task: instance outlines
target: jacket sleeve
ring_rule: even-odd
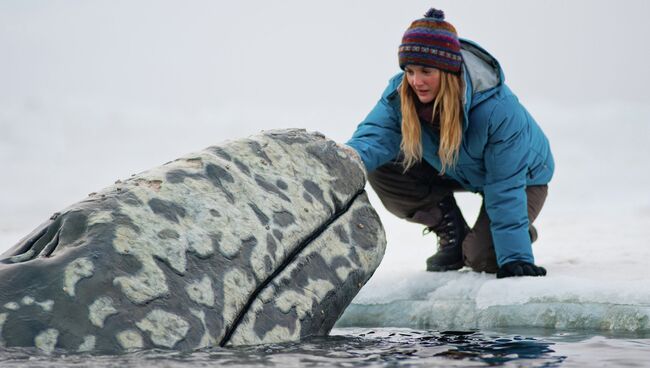
[[[526,189],[526,176],[528,169],[527,160],[529,152],[529,127],[527,115],[515,97],[503,100],[496,106],[490,117],[488,139],[484,154],[486,173],[486,184],[484,188],[484,196],[485,206],[490,220],[490,224],[497,260],[499,266],[516,260],[534,263],[529,230]]]
[[[356,130],[351,138],[346,144],[355,149],[359,154],[368,172],[372,171],[391,160],[395,159],[399,153],[401,140],[401,124],[399,116],[395,108],[390,105],[389,100],[389,96],[395,97],[394,77],[389,86],[384,92],[381,98],[365,119],[358,125]]]

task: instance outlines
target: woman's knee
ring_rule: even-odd
[[[404,219],[410,219],[417,211],[431,207],[431,190],[424,174],[425,169],[419,167],[412,169],[405,173],[402,166],[396,163],[390,163],[380,167],[374,171],[368,174],[368,181],[386,209],[397,217]]]

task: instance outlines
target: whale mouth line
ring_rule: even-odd
[[[228,342],[245,316],[248,312],[259,295],[280,273],[286,269],[307,246],[329,228],[332,223],[333,223],[348,211],[355,202],[357,198],[366,191],[363,189],[354,194],[348,202],[344,206],[340,208],[325,222],[306,237],[294,248],[280,265],[261,283],[255,289],[250,295],[248,299],[230,326],[226,331],[223,338],[219,343],[219,347],[224,347]]]
[[[11,249],[3,255],[6,258],[0,259],[0,264],[12,264],[26,262],[42,257],[50,257],[59,244],[60,236],[62,228],[61,217],[58,213],[25,238],[16,246]]]

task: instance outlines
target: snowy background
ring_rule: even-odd
[[[384,262],[340,323],[349,325],[493,327],[528,326],[636,331],[650,331],[650,94],[649,1],[570,1],[348,1],[191,1],[1,0],[0,13],[0,251],[8,248],[55,212],[120,179],[221,141],[243,137],[264,129],[298,127],[319,131],[344,143],[377,100],[389,77],[397,71],[396,49],[407,26],[432,6],[443,9],[461,36],[478,42],[500,60],[508,83],[549,136],[558,167],[537,226],[541,236],[534,246],[537,263],[549,269],[548,278],[495,280],[493,276],[464,271],[440,274],[424,272],[424,261],[435,250],[435,237],[421,237],[421,227],[395,219],[372,197],[385,225],[389,243]],[[473,194],[460,194],[460,202],[469,223],[475,218],[481,200]]]

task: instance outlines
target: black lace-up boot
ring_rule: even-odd
[[[442,200],[438,204],[442,214],[442,218],[436,225],[425,228],[423,234],[434,232],[438,238],[438,243],[437,252],[432,256],[427,259],[427,271],[441,271],[456,270],[462,268],[464,264],[461,245],[469,230],[470,230],[452,194]]]

